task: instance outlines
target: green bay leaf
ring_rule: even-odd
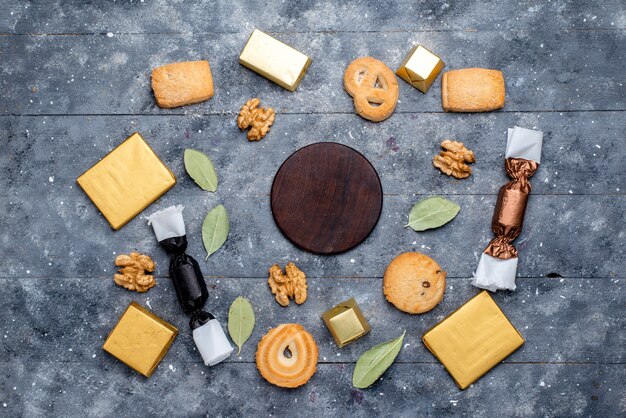
[[[231,338],[238,348],[237,356],[239,355],[242,347],[252,333],[255,323],[255,317],[252,306],[249,300],[241,296],[236,298],[230,306],[228,320],[228,330]]]
[[[402,347],[403,341],[406,331],[404,331],[402,335],[396,339],[383,343],[372,348],[361,355],[356,363],[353,375],[353,387],[363,389],[368,387],[374,383],[391,365],[399,353]]]
[[[207,254],[206,259],[223,245],[228,235],[229,229],[229,217],[224,205],[219,205],[209,211],[204,220],[202,226],[202,238]]]
[[[422,200],[415,204],[412,208],[409,215],[409,223],[404,227],[410,227],[417,232],[439,227],[449,222],[456,217],[461,208],[457,204],[439,196],[434,196]]]
[[[184,162],[185,168],[190,177],[203,189],[207,191],[214,192],[217,190],[218,182],[218,178],[213,164],[209,158],[202,152],[192,149],[186,149],[184,152]]]

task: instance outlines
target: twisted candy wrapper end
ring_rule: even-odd
[[[494,292],[497,290],[516,290],[515,280],[518,261],[517,257],[505,259],[501,259],[482,253],[477,270],[474,274],[472,281],[473,286]]]
[[[148,224],[152,226],[158,242],[160,242],[169,238],[178,237],[186,235],[184,220],[182,216],[182,212],[185,206],[179,205],[175,205],[156,212],[147,217]]]

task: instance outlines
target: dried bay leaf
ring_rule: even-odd
[[[219,205],[209,211],[204,220],[202,226],[202,238],[207,254],[206,259],[223,245],[228,235],[229,229],[229,217],[224,205]]]
[[[360,356],[355,366],[353,374],[353,387],[363,389],[368,387],[374,383],[391,365],[399,353],[402,347],[403,341],[406,331],[404,331],[402,335],[396,339],[383,343],[372,348]]]
[[[249,300],[241,296],[236,298],[230,306],[228,320],[228,330],[231,338],[238,348],[237,356],[239,355],[242,347],[252,333],[255,323],[255,317],[252,306]]]
[[[209,158],[202,152],[192,149],[186,149],[184,152],[184,162],[185,168],[190,177],[203,189],[207,191],[214,192],[217,190],[218,182],[218,178],[213,164]]]
[[[404,227],[410,227],[417,232],[439,227],[449,222],[456,217],[461,208],[457,204],[439,196],[434,196],[422,200],[415,204],[412,208],[409,215],[409,223]]]

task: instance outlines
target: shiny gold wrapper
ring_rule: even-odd
[[[105,351],[146,377],[150,377],[161,360],[165,355],[178,333],[177,328],[161,319],[135,302],[131,303],[107,338],[103,346]]]
[[[364,317],[355,299],[352,298],[335,306],[324,313],[322,317],[327,327],[331,333],[338,347],[341,348],[364,335],[370,331],[370,327],[367,321]]]
[[[240,56],[240,63],[246,67],[269,79],[284,88],[290,91],[295,91],[305,74],[311,63],[310,57],[285,44],[257,29],[255,29],[251,35]]]
[[[153,151],[138,133],[135,133],[78,178],[77,182],[115,230],[119,229],[176,184],[176,179],[173,173],[164,165]]]
[[[429,51],[422,46],[415,46],[409,53],[396,72],[397,75],[408,83],[425,94],[429,89],[445,65],[441,58]]]
[[[482,291],[434,327],[425,333],[422,339],[426,346],[444,366],[461,389],[465,389],[520,347],[524,343],[524,339],[509,321],[497,305],[486,291]]]

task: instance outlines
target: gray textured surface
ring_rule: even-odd
[[[621,1],[486,2],[396,1],[392,6],[373,1],[223,2],[107,1],[0,1],[0,199],[0,415],[122,416],[126,415],[393,416],[622,416],[626,414],[626,290],[625,286],[626,133],[626,15]],[[199,229],[206,210],[223,202],[231,214],[231,233],[225,246],[201,265],[212,293],[207,306],[225,323],[229,305],[238,294],[252,299],[258,324],[241,354],[209,370],[201,362],[167,276],[167,258],[140,217],[114,233],[75,183],[76,177],[134,131],[139,131],[177,176],[180,183],[143,214],[177,203],[184,203],[192,256],[204,260]],[[545,131],[542,165],[534,179],[524,231],[516,242],[521,254],[517,291],[493,295],[528,343],[464,392],[460,391],[419,339],[424,332],[476,293],[468,280],[491,234],[489,223],[498,188],[506,181],[502,162],[506,129],[514,124]],[[295,149],[322,140],[341,142],[364,152],[379,172],[385,194],[383,212],[376,230],[360,247],[340,256],[320,257],[297,250],[280,235],[271,218],[268,193],[276,168]],[[395,69],[412,43],[422,43],[443,57],[449,69],[478,66],[503,69],[507,84],[507,105],[502,111],[488,114],[442,114],[439,79],[426,96],[400,81],[400,103],[393,117],[377,125],[355,116],[349,96],[342,91],[343,68],[356,56],[373,55]],[[153,376],[146,380],[100,350],[104,338],[130,300],[136,300],[180,328],[182,332]],[[283,322],[299,322],[312,332],[320,347],[320,366],[309,384],[292,392],[270,386],[258,375],[253,361],[256,343],[267,329]],[[449,272],[445,300],[429,314],[415,317],[396,311],[382,296],[381,279],[385,266],[397,253],[413,249],[430,254]],[[313,64],[296,93],[287,92],[240,66],[236,59],[248,35],[257,26],[313,56]],[[217,95],[207,103],[171,110],[156,108],[149,86],[150,68],[167,62],[203,58],[211,62]],[[319,318],[324,309],[350,296],[356,296],[372,326],[371,334],[339,351]],[[406,346],[381,381],[365,391],[351,388],[351,373],[358,356],[370,346],[395,337],[407,329]],[[265,271],[271,263],[294,260],[310,275],[309,300],[303,305],[280,309],[267,288]],[[140,296],[115,286],[111,279],[114,255],[135,249],[154,255],[159,286]],[[442,194],[463,206],[459,216],[444,228],[419,234],[402,228],[412,203],[428,194]],[[444,137],[461,140],[478,154],[472,177],[462,182],[434,171],[429,161]],[[234,116],[243,102],[254,95],[279,111],[271,133],[260,143],[249,144],[236,127]],[[203,150],[213,158],[221,181],[217,194],[202,193],[185,174],[181,154],[187,146]]]

